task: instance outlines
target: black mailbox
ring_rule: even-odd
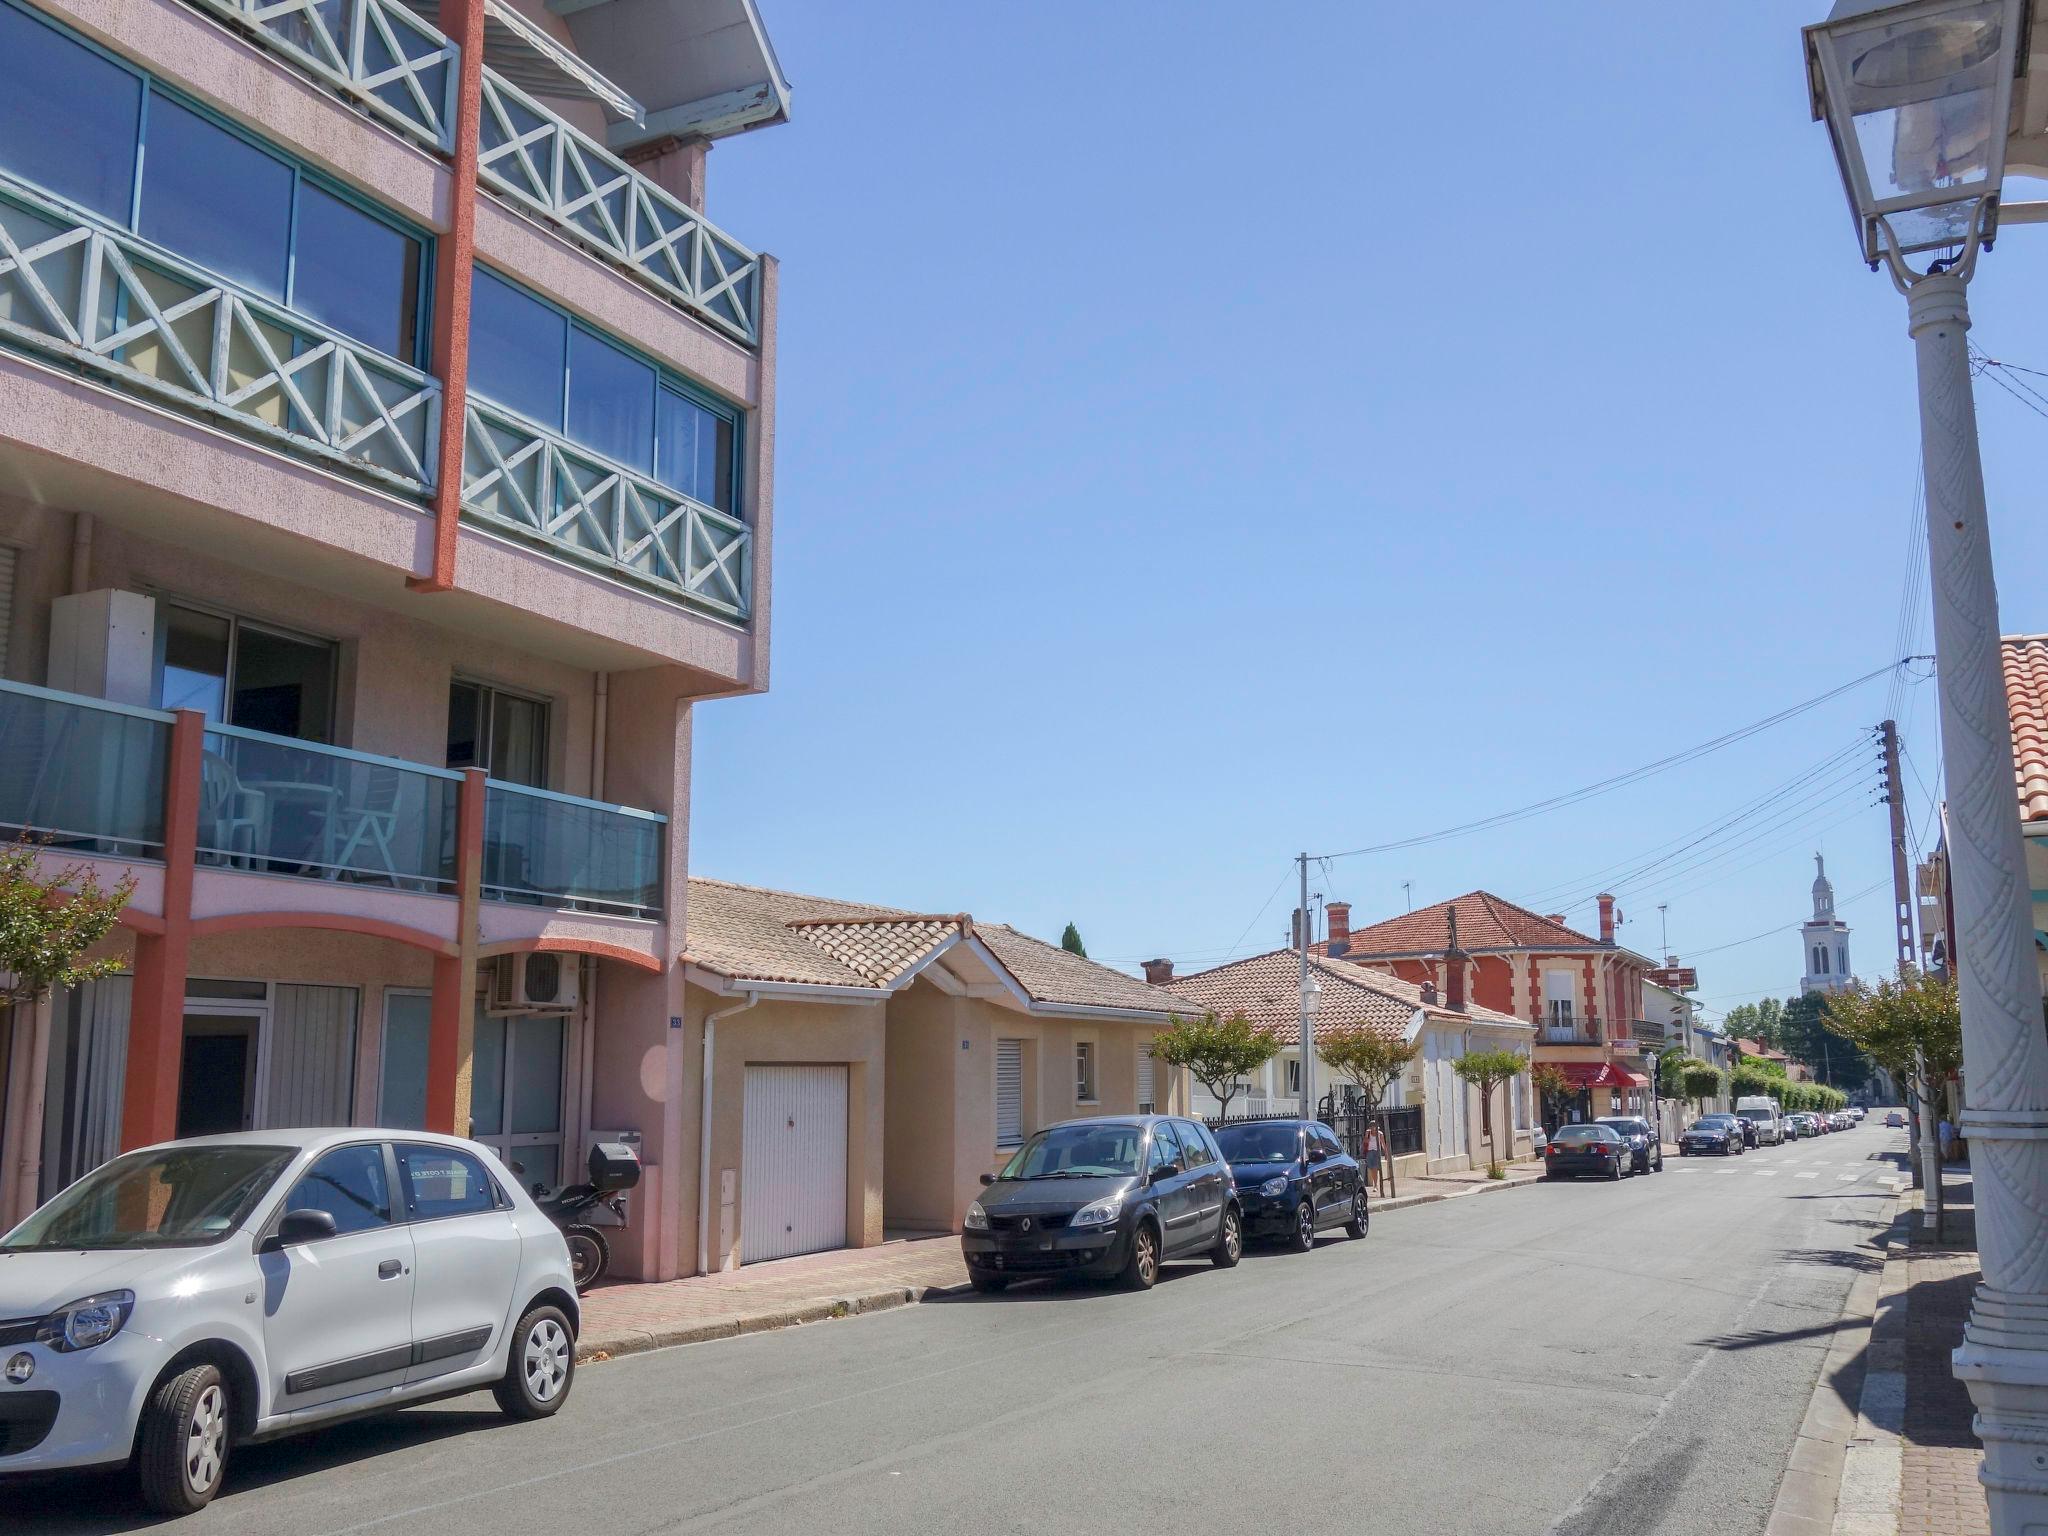
[[[624,1142],[598,1142],[593,1145],[589,1154],[588,1167],[591,1185],[600,1193],[611,1193],[636,1187],[641,1177],[641,1161],[634,1148]]]

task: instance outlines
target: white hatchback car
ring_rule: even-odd
[[[232,1445],[297,1432],[338,1418],[489,1387],[510,1416],[544,1418],[562,1406],[573,1380],[578,1310],[565,1239],[491,1153],[471,1142],[419,1132],[357,1129],[243,1133],[166,1143],[120,1156],[75,1183],[0,1240],[0,1476],[133,1462],[145,1501],[163,1514],[194,1513],[219,1491]]]

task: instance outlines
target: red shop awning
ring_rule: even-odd
[[[1649,1086],[1647,1078],[1623,1069],[1611,1062],[1563,1062],[1555,1063],[1571,1083],[1580,1087],[1607,1087],[1620,1088]]]

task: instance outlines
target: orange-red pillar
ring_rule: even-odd
[[[469,1124],[486,787],[486,773],[480,769],[466,770],[457,801],[456,880],[458,903],[457,953],[437,956],[434,960],[427,1064],[426,1129],[447,1134],[467,1134]]]
[[[431,371],[442,383],[441,415],[438,428],[434,500],[435,534],[432,570],[428,576],[409,578],[409,586],[422,591],[451,591],[455,582],[466,424],[466,405],[477,175],[480,141],[484,0],[462,0],[441,6],[441,22],[459,51],[447,232],[436,238]]]
[[[205,729],[205,718],[194,710],[178,710],[172,727],[164,812],[163,932],[136,936],[120,1143],[124,1151],[175,1137]]]

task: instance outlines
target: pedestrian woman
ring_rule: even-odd
[[[1382,1188],[1383,1145],[1380,1129],[1376,1123],[1368,1121],[1364,1142],[1365,1161],[1368,1180],[1376,1192]]]

